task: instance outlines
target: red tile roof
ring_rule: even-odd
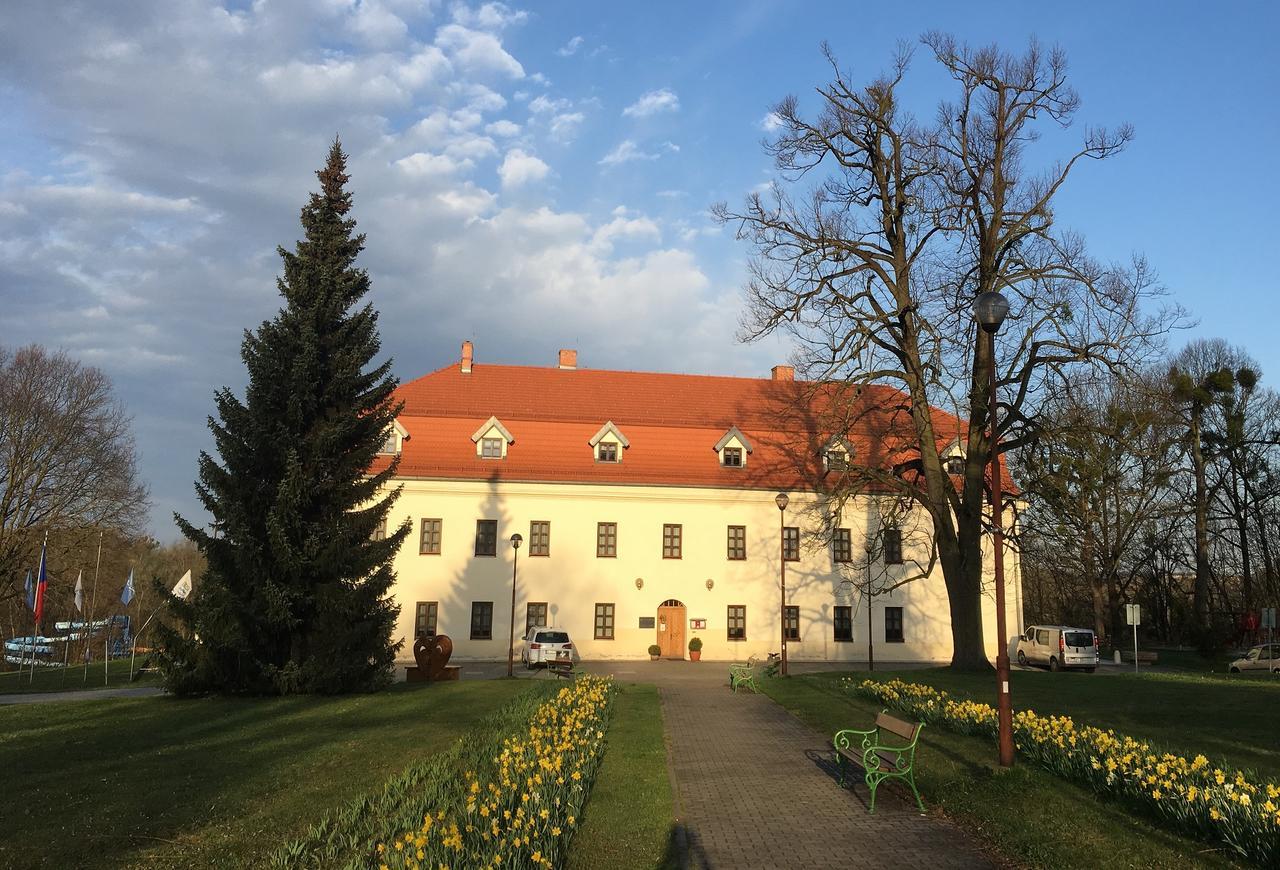
[[[904,394],[887,387],[868,387],[855,396],[849,388],[811,382],[730,377],[475,364],[467,374],[454,364],[399,386],[395,397],[405,403],[398,420],[410,436],[403,444],[398,474],[403,477],[471,480],[610,483],[764,489],[813,489],[822,472],[822,451],[836,435],[847,437],[854,449],[854,463],[900,463],[912,438]],[[505,460],[480,460],[471,435],[492,415],[515,437]],[[597,463],[588,440],[610,419],[631,442],[618,463]],[[737,426],[752,445],[744,468],[721,467],[713,447],[731,426]],[[940,446],[951,443],[966,427],[955,416],[934,410]]]

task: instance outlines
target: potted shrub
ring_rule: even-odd
[[[651,644],[648,649],[651,661],[656,661],[660,658],[661,652],[661,648],[656,644]]]
[[[688,645],[690,656],[690,660],[696,662],[700,660],[703,643],[701,639],[697,637],[695,637],[690,640]]]

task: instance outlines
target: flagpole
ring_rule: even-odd
[[[34,684],[36,648],[40,633],[39,628],[39,617],[42,613],[44,596],[47,592],[47,565],[46,561],[47,549],[48,531],[46,530],[42,547],[40,566],[37,569],[35,607],[33,611],[33,636],[30,643],[32,656],[31,672],[29,680],[29,687]],[[45,588],[41,589],[42,578]]]
[[[96,592],[103,540],[103,532],[100,528],[99,541],[95,566],[94,577],[88,623],[85,627],[86,635],[84,647],[85,653],[83,684],[87,686],[87,677],[89,669],[90,652],[92,642],[91,629],[93,622],[93,617],[96,607]]]

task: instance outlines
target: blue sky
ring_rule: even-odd
[[[743,347],[735,338],[747,249],[707,218],[711,202],[736,201],[773,177],[760,143],[769,106],[791,92],[807,100],[828,73],[817,47],[826,38],[858,82],[883,70],[898,42],[938,28],[968,41],[1019,49],[1032,36],[1065,47],[1083,104],[1076,128],[1046,136],[1037,153],[1066,155],[1085,125],[1132,122],[1138,135],[1126,154],[1081,168],[1058,200],[1057,221],[1082,232],[1101,259],[1146,255],[1175,299],[1200,321],[1190,335],[1220,336],[1243,346],[1260,361],[1266,382],[1280,374],[1272,327],[1278,282],[1268,257],[1277,228],[1280,70],[1271,41],[1280,22],[1275,4],[911,4],[881,12],[863,4],[707,3],[472,5],[407,0],[233,3],[178,1],[127,4],[19,2],[0,7],[0,297],[0,341],[58,346],[110,373],[134,418],[143,474],[153,493],[152,534],[171,540],[173,510],[199,517],[191,486],[215,387],[242,384],[238,338],[277,308],[275,245],[297,238],[297,214],[334,132],[346,143],[384,342],[404,380],[456,359],[461,339],[475,340],[477,362],[551,364],[559,347],[576,347],[583,366],[760,375],[788,356],[782,340]],[[946,78],[919,50],[904,95],[924,119],[948,92]]]

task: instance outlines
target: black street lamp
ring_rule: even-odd
[[[780,492],[775,498],[775,502],[780,512],[780,566],[781,588],[781,675],[788,676],[786,600],[786,575],[785,570],[786,554],[785,531],[785,511],[789,502],[789,498],[786,492]]]
[[[518,551],[524,538],[518,533],[511,535],[510,541],[513,551],[513,572],[511,606],[510,628],[509,639],[508,677],[514,677],[514,634],[516,599],[516,586],[518,562]]]
[[[1012,767],[1014,759],[1014,743],[1012,729],[1012,708],[1009,687],[1010,669],[1006,621],[1005,588],[1003,557],[1004,537],[1002,527],[1002,478],[999,462],[997,416],[995,336],[1010,309],[1007,300],[995,290],[979,294],[974,303],[975,317],[988,337],[989,363],[989,421],[992,522],[993,569],[996,588],[996,617],[999,646],[997,651],[996,666],[998,689],[998,728],[999,762],[1003,767]]]

